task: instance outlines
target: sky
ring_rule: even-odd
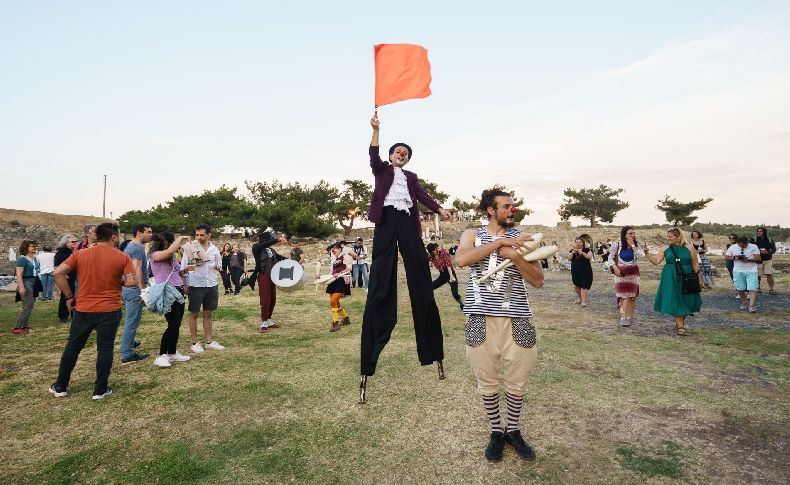
[[[701,222],[790,225],[790,0],[616,1],[465,1],[335,2],[187,1],[149,2],[49,1],[27,2],[0,0],[0,171],[3,175],[0,207],[101,216],[103,175],[107,175],[107,215],[150,208],[177,195],[195,194],[224,185],[244,189],[244,180],[315,183],[322,179],[339,186],[343,179],[373,180],[367,158],[374,91],[373,45],[384,43],[414,43],[428,48],[433,80],[431,97],[384,106],[379,110],[382,146],[404,140],[415,150],[408,168],[446,192],[465,201],[495,183],[507,185],[534,211],[527,223],[555,225],[564,189],[605,185],[626,189],[621,197],[631,205],[615,217],[614,224],[663,223],[655,203],[666,194],[683,201],[712,197],[715,201],[697,214]]]

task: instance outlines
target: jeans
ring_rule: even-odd
[[[359,287],[363,287],[364,282],[364,288],[368,288],[368,269],[367,264],[363,263],[361,264],[352,264],[352,286]]]
[[[53,296],[54,282],[54,273],[49,273],[40,275],[40,279],[43,287],[41,297],[42,300],[52,300]]]
[[[123,300],[126,308],[125,322],[121,338],[120,352],[121,358],[128,358],[135,354],[134,347],[135,336],[141,320],[143,306],[141,300],[141,292],[140,287],[136,287],[123,288],[122,293]]]
[[[94,387],[94,395],[103,394],[107,389],[107,385],[113,362],[113,350],[115,338],[121,317],[121,309],[113,312],[86,313],[75,311],[67,343],[60,362],[58,376],[54,385],[57,391],[65,391],[69,384],[72,372],[76,364],[79,355],[93,330],[96,330],[97,357],[96,368],[96,379]]]
[[[31,278],[25,278],[23,281],[25,291],[25,295],[22,299],[22,308],[14,326],[15,329],[24,328],[29,328],[29,321],[35,301],[34,293],[35,279]]]

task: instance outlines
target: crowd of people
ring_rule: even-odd
[[[330,332],[336,332],[352,320],[341,302],[355,287],[364,288],[366,296],[360,340],[359,404],[366,403],[369,378],[374,375],[380,356],[397,323],[397,279],[398,251],[405,267],[419,364],[436,366],[439,380],[445,378],[441,315],[433,292],[446,284],[465,317],[466,354],[474,373],[491,433],[484,455],[491,461],[499,461],[507,444],[524,460],[535,460],[536,452],[522,437],[519,426],[529,376],[537,361],[537,338],[527,288],[542,288],[549,260],[527,261],[526,252],[532,237],[515,228],[516,207],[512,194],[497,188],[482,191],[478,208],[488,223],[462,233],[458,246],[449,251],[435,243],[423,244],[418,202],[446,218],[451,215],[426,193],[415,173],[404,169],[413,155],[411,147],[401,142],[390,147],[388,163],[379,156],[379,120],[371,118],[370,168],[376,180],[368,218],[375,226],[371,255],[360,237],[350,244],[338,241],[325,248],[330,272],[326,287],[331,315]],[[281,327],[273,321],[279,276],[271,271],[288,258],[302,267],[307,259],[299,243],[262,228],[251,250],[254,262],[250,273],[248,257],[238,244],[225,243],[221,250],[211,242],[212,228],[205,224],[195,226],[194,236],[179,236],[167,231],[154,234],[150,225],[140,224],[131,229],[132,240],[121,242],[117,224],[86,225],[82,241],[70,233],[61,238],[55,252],[45,245],[39,254],[37,241],[22,241],[16,265],[17,299],[23,304],[12,333],[28,334],[30,316],[37,298],[51,301],[53,283],[60,290],[59,321],[72,324],[56,377],[49,390],[55,397],[66,397],[73,368],[90,335],[96,331],[97,355],[94,401],[112,394],[108,381],[112,367],[116,332],[124,318],[119,351],[121,365],[145,361],[150,355],[141,351],[137,334],[144,309],[155,312],[167,321],[153,365],[164,368],[192,359],[179,351],[180,328],[187,313],[191,354],[226,349],[214,336],[213,316],[219,305],[221,283],[228,298],[258,284],[261,334]],[[674,317],[676,335],[686,336],[685,319],[701,310],[701,291],[714,287],[713,268],[707,255],[709,249],[700,231],[692,231],[689,241],[678,227],[666,231],[666,242],[654,253],[632,226],[621,229],[619,240],[593,246],[588,235],[580,235],[569,249],[553,256],[551,269],[569,268],[578,306],[586,307],[593,284],[595,256],[612,276],[621,326],[636,324],[636,301],[640,294],[640,262],[663,265],[653,308],[657,312]],[[754,312],[762,278],[775,293],[771,259],[777,248],[764,228],[758,228],[755,240],[732,234],[725,250],[726,263],[743,309]],[[465,294],[461,296],[455,266],[469,268]],[[287,243],[290,257],[279,254],[273,246]],[[507,407],[506,424],[500,414],[501,390]],[[430,264],[440,276],[431,280]],[[202,321],[202,341],[197,327]]]

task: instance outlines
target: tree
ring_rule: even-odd
[[[710,198],[706,198],[686,203],[681,202],[672,198],[667,194],[663,200],[659,200],[656,208],[665,213],[666,220],[675,226],[686,225],[691,225],[696,221],[697,217],[691,215],[695,212],[703,209],[714,199]]]
[[[344,235],[348,237],[351,233],[355,219],[366,219],[370,203],[372,191],[371,185],[359,180],[343,180],[344,189],[335,207],[335,216],[338,222],[344,231]]]
[[[441,205],[449,198],[449,194],[443,192],[439,190],[437,184],[426,180],[421,178],[418,178],[420,184],[425,190],[435,201]],[[421,203],[419,203],[419,208],[421,212],[428,211],[430,210]]]
[[[590,221],[590,227],[596,227],[599,219],[604,222],[612,222],[617,212],[629,206],[627,202],[622,201],[617,197],[625,190],[621,188],[614,189],[602,184],[596,188],[585,188],[579,189],[567,188],[564,192],[565,200],[559,209],[563,209],[571,216],[581,217]]]
[[[261,228],[269,227],[289,237],[293,235],[322,238],[336,233],[335,214],[340,192],[323,180],[314,186],[304,186],[298,182],[285,185],[276,180],[270,183],[245,181],[245,185],[257,207],[250,220],[254,226]]]
[[[571,215],[564,204],[561,204],[557,211],[561,221],[567,221],[570,219]]]
[[[213,191],[207,190],[198,195],[176,196],[164,205],[160,204],[153,208],[146,211],[129,211],[118,218],[122,232],[129,232],[133,226],[139,223],[150,224],[155,232],[167,230],[179,233],[191,233],[196,225],[203,223],[209,224],[213,228],[219,228],[228,225],[239,227],[244,227],[254,211],[254,206],[236,194],[237,188],[229,188],[224,185]]]
[[[515,196],[515,191],[509,189],[503,185],[496,184],[489,190],[500,190],[510,194],[514,201],[514,205],[519,209],[514,216],[514,222],[519,223],[526,217],[534,212],[526,206],[523,198],[519,198]],[[479,210],[480,196],[472,196],[476,210]]]
[[[474,202],[475,201],[470,202],[466,202],[462,201],[458,198],[455,198],[452,203],[452,207],[453,207],[460,212],[477,211],[478,207],[478,203]]]

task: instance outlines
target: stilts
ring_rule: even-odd
[[[363,374],[364,375],[360,375],[360,379],[359,394],[358,404],[366,404],[366,394],[367,376]]]

